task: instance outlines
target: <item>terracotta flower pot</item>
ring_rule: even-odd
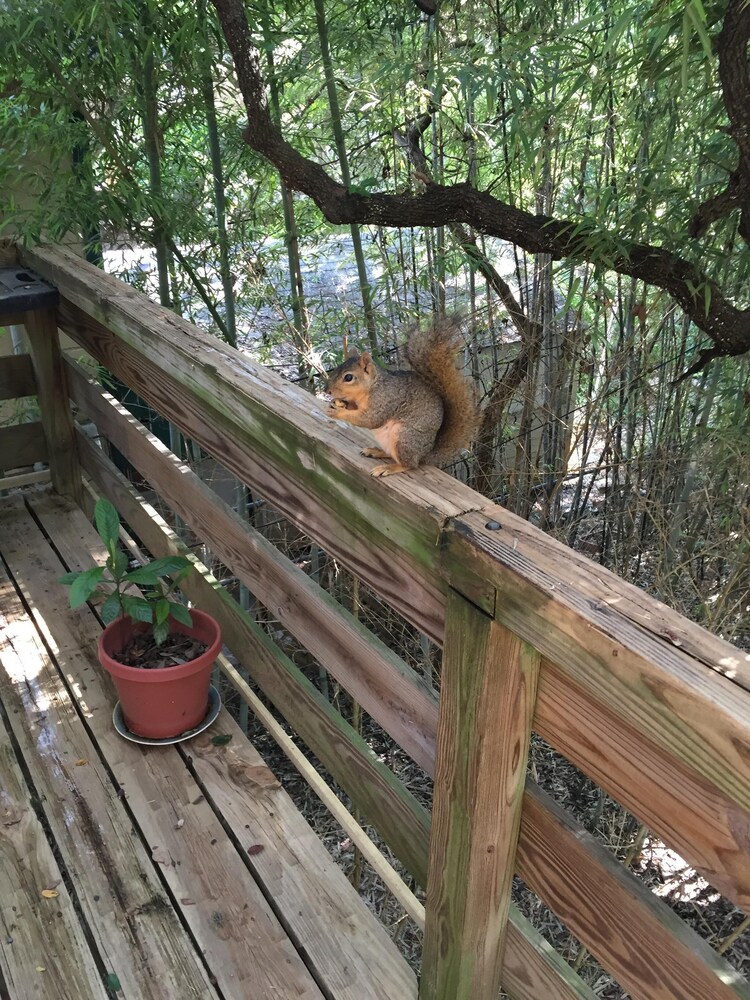
[[[151,739],[168,739],[198,726],[207,714],[211,671],[222,644],[220,626],[209,614],[191,608],[192,628],[170,619],[171,630],[197,639],[207,645],[205,652],[195,659],[175,666],[156,669],[145,669],[122,664],[116,658],[131,636],[150,628],[146,623],[135,623],[128,617],[119,618],[106,627],[99,638],[98,651],[100,662],[112,677],[116,686],[126,727],[134,734]]]

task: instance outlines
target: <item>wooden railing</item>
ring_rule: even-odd
[[[500,984],[515,999],[591,998],[588,988],[510,903],[514,870],[634,998],[750,998],[747,982],[525,774],[532,728],[685,858],[721,893],[745,911],[750,905],[750,658],[437,470],[372,481],[356,432],[327,420],[318,402],[64,249],[21,250],[22,261],[60,289],[59,326],[89,353],[355,574],[416,627],[444,647],[440,701],[402,660],[225,504],[77,365],[66,363],[69,395],[197,535],[419,765],[436,778],[431,816],[257,624],[209,576],[196,574],[186,587],[189,597],[221,619],[227,643],[243,666],[428,893],[420,1000],[495,1000]],[[181,543],[138,498],[96,445],[78,433],[79,461],[97,489],[115,502],[130,525],[155,555],[180,550]]]

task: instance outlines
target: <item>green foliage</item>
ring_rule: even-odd
[[[77,608],[89,601],[104,597],[99,611],[104,623],[108,624],[125,614],[134,621],[150,624],[157,645],[162,644],[169,634],[168,618],[172,618],[188,626],[193,623],[190,614],[183,604],[169,599],[170,593],[191,568],[190,560],[181,556],[169,556],[156,559],[144,566],[127,571],[128,559],[119,546],[120,519],[114,506],[106,499],[100,497],[95,506],[95,521],[98,533],[107,549],[108,555],[104,566],[93,567],[84,571],[66,573],[58,582],[70,587],[69,597],[71,608]],[[133,587],[140,587],[144,596],[135,596],[126,592]],[[163,585],[166,577],[171,577],[171,584]]]

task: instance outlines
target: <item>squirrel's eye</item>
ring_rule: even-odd
[[[343,381],[347,382],[351,382],[353,380],[353,376],[351,373],[347,373],[344,377]]]

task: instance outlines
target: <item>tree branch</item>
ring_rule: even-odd
[[[721,31],[717,39],[718,69],[723,92],[723,99],[730,122],[729,132],[736,144],[739,152],[739,161],[737,171],[733,176],[736,180],[736,204],[740,205],[742,213],[739,232],[750,246],[750,61],[748,57],[748,45],[750,41],[750,4],[745,0],[730,0]]]
[[[587,261],[630,276],[667,291],[696,325],[708,334],[721,356],[736,356],[750,349],[750,310],[737,309],[699,267],[663,248],[626,240],[587,221],[561,220],[525,212],[465,183],[447,186],[431,182],[421,194],[357,194],[335,180],[317,163],[304,157],[286,141],[270,119],[258,54],[252,42],[242,0],[211,0],[217,11],[231,53],[249,124],[243,135],[250,146],[273,163],[289,188],[308,194],[330,222],[342,225],[356,223],[398,228],[463,223],[480,232],[509,241],[531,253],[545,253],[558,260]],[[746,0],[732,0],[733,5],[739,9]]]

